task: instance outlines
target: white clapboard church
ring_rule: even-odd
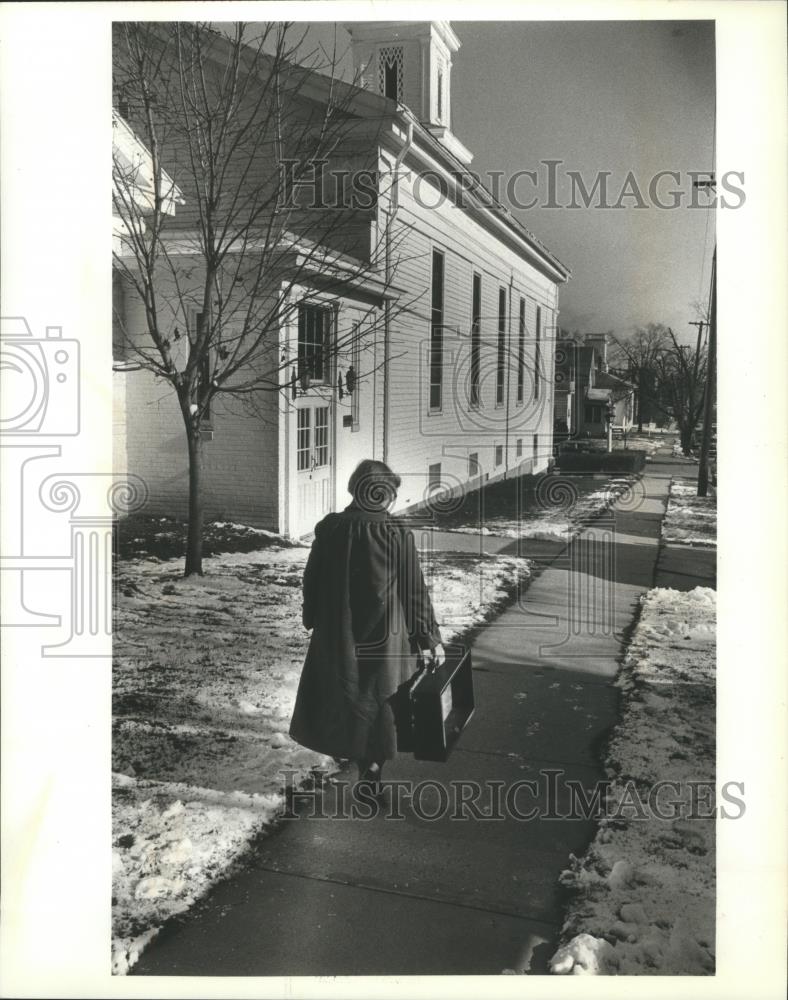
[[[553,449],[553,351],[560,287],[570,271],[501,205],[470,170],[472,154],[452,132],[452,77],[461,43],[448,21],[418,22],[360,22],[347,24],[356,69],[362,84],[352,113],[376,120],[377,204],[357,247],[378,245],[381,233],[391,234],[391,251],[380,255],[380,275],[370,274],[322,312],[313,289],[300,289],[309,302],[280,331],[283,356],[314,348],[315,338],[331,338],[363,322],[365,341],[355,338],[346,358],[340,354],[297,391],[268,392],[255,413],[229,412],[216,405],[205,449],[204,495],[206,516],[243,522],[295,537],[309,533],[318,518],[349,503],[345,485],[353,468],[363,458],[381,458],[403,477],[398,509],[416,507],[437,490],[459,490],[499,478],[543,472]],[[115,388],[115,469],[141,475],[149,489],[148,513],[186,514],[188,492],[187,448],[177,401],[150,374],[118,361]],[[141,303],[116,279],[115,306],[129,328],[145,323]],[[328,97],[329,79],[317,76],[313,93]],[[355,378],[348,393],[347,372],[352,366]]]

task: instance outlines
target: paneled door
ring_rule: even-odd
[[[292,517],[291,535],[296,537],[312,531],[316,522],[332,509],[332,464],[330,424],[330,405],[326,402],[314,403],[300,400],[296,414],[295,462],[296,474],[295,502]]]

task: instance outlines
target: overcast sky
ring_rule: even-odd
[[[715,223],[711,209],[688,207],[693,190],[688,171],[710,171],[713,160],[715,79],[713,22],[629,21],[591,22],[451,22],[463,45],[452,61],[453,131],[474,154],[472,168],[483,176],[492,171],[503,171],[502,200],[506,201],[505,182],[519,171],[537,171],[537,185],[523,175],[514,193],[524,202],[539,197],[538,206],[515,213],[573,272],[560,294],[560,326],[585,332],[612,331],[619,336],[650,321],[670,324],[681,339],[691,339],[696,331],[687,324],[696,317],[693,302],[707,300]],[[591,191],[598,171],[609,171],[607,203],[616,204],[630,170],[647,207],[636,207],[637,195],[621,198],[622,208],[549,208],[547,169],[540,161],[559,160],[554,201],[564,206],[572,200],[567,171],[579,171],[586,188]],[[656,208],[648,189],[654,175],[663,170],[679,171],[680,182],[664,177],[655,194],[664,203],[672,203],[671,190],[681,191],[682,205],[671,210]],[[332,44],[333,25],[312,25],[312,39]],[[339,26],[336,35],[340,50],[348,51],[349,35]],[[695,197],[704,206],[708,199],[696,190]]]

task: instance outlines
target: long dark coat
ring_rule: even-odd
[[[368,511],[351,505],[342,512],[329,514],[316,525],[313,544],[303,579],[303,625],[313,630],[299,685],[289,733],[301,745],[337,758],[360,758],[358,743],[359,723],[373,725],[383,705],[417,670],[416,651],[440,644],[442,640],[421,569],[412,531],[385,511]]]

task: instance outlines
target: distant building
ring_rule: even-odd
[[[632,384],[609,371],[607,356],[608,341],[606,335],[587,335],[581,342],[572,338],[558,339],[556,343],[555,384],[555,408],[554,431],[557,443],[563,440],[607,437],[608,411],[612,407],[614,433],[627,433],[632,427],[635,414],[636,391]]]

